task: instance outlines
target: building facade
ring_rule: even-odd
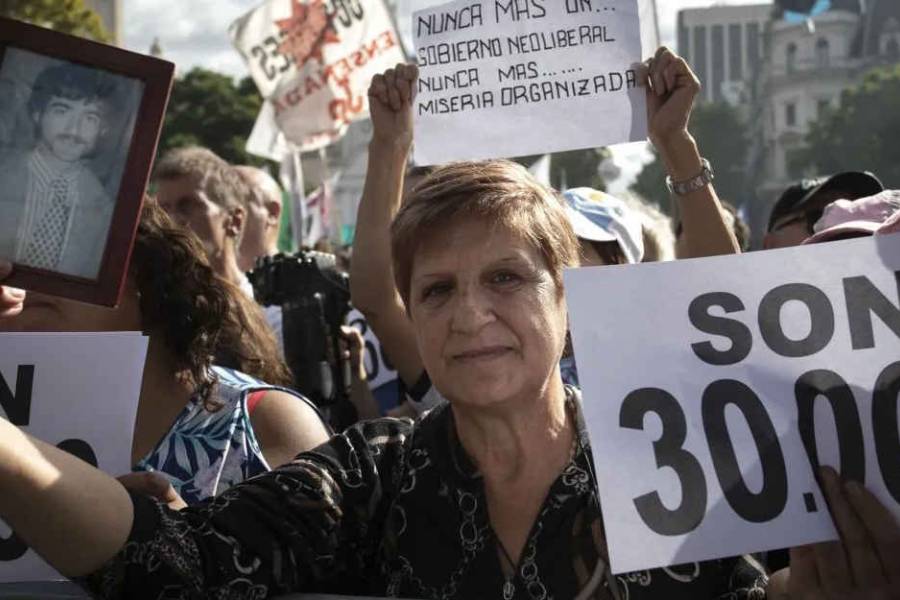
[[[678,16],[678,49],[695,70],[703,83],[702,100],[708,102],[726,101],[739,108],[745,116],[750,130],[751,146],[745,171],[756,184],[739,202],[757,241],[762,236],[772,206],[784,189],[800,177],[820,175],[804,170],[798,158],[811,125],[828,111],[839,107],[842,93],[860,82],[867,71],[875,67],[900,62],[900,0],[832,0],[828,10],[808,19],[784,15],[773,4],[714,7],[681,11]]]
[[[116,45],[121,45],[122,41],[122,15],[121,0],[85,0],[86,6],[97,12],[103,23],[104,27],[111,37],[111,42]]]
[[[727,101],[733,104],[744,104],[749,102],[749,84],[763,57],[763,36],[773,10],[772,5],[758,5],[716,6],[699,9],[686,9],[679,12],[677,26],[678,51],[694,68],[703,84],[702,100],[709,102]]]
[[[828,111],[839,107],[843,91],[860,83],[867,72],[874,68],[900,62],[900,3],[895,0],[833,0],[830,10],[806,20],[786,20],[774,12],[765,32],[765,52],[759,76],[756,81],[750,123],[754,129],[751,171],[757,184],[754,203],[746,210],[752,230],[759,236],[765,227],[771,208],[784,189],[799,178],[823,175],[805,170],[798,159],[811,126]]]

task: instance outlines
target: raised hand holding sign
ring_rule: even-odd
[[[404,145],[407,149],[412,142],[413,130],[412,103],[415,97],[419,69],[413,64],[397,64],[395,68],[386,70],[383,74],[378,74],[373,77],[369,89],[370,109],[373,126],[373,139],[378,143],[396,143]]]
[[[895,517],[867,490],[857,482],[842,483],[838,475],[833,469],[825,467],[820,470],[820,477],[829,505],[830,512],[841,535],[841,541],[794,548],[790,551],[791,567],[775,575],[768,591],[771,598],[778,600],[786,592],[789,599],[840,598],[844,600],[897,599],[900,595],[900,525]]]

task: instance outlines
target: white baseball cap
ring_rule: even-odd
[[[569,219],[577,237],[588,241],[609,242],[616,241],[629,263],[638,263],[642,260],[644,252],[642,226],[639,216],[622,201],[604,192],[590,188],[583,187],[570,189],[563,194]]]

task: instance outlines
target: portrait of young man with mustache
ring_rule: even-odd
[[[99,271],[115,199],[88,165],[110,128],[110,118],[117,96],[117,83],[114,76],[101,70],[66,62],[58,62],[42,69],[35,78],[25,109],[34,128],[34,144],[29,148],[15,148],[0,160],[0,256],[18,264],[95,280]]]

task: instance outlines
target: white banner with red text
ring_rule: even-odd
[[[278,147],[277,136],[272,129],[273,123],[288,142],[303,151],[319,148],[340,138],[349,123],[368,114],[367,90],[373,75],[405,60],[391,17],[382,0],[270,0],[232,23],[229,29],[233,44],[245,60],[251,75],[266,102],[254,129],[253,148]]]

